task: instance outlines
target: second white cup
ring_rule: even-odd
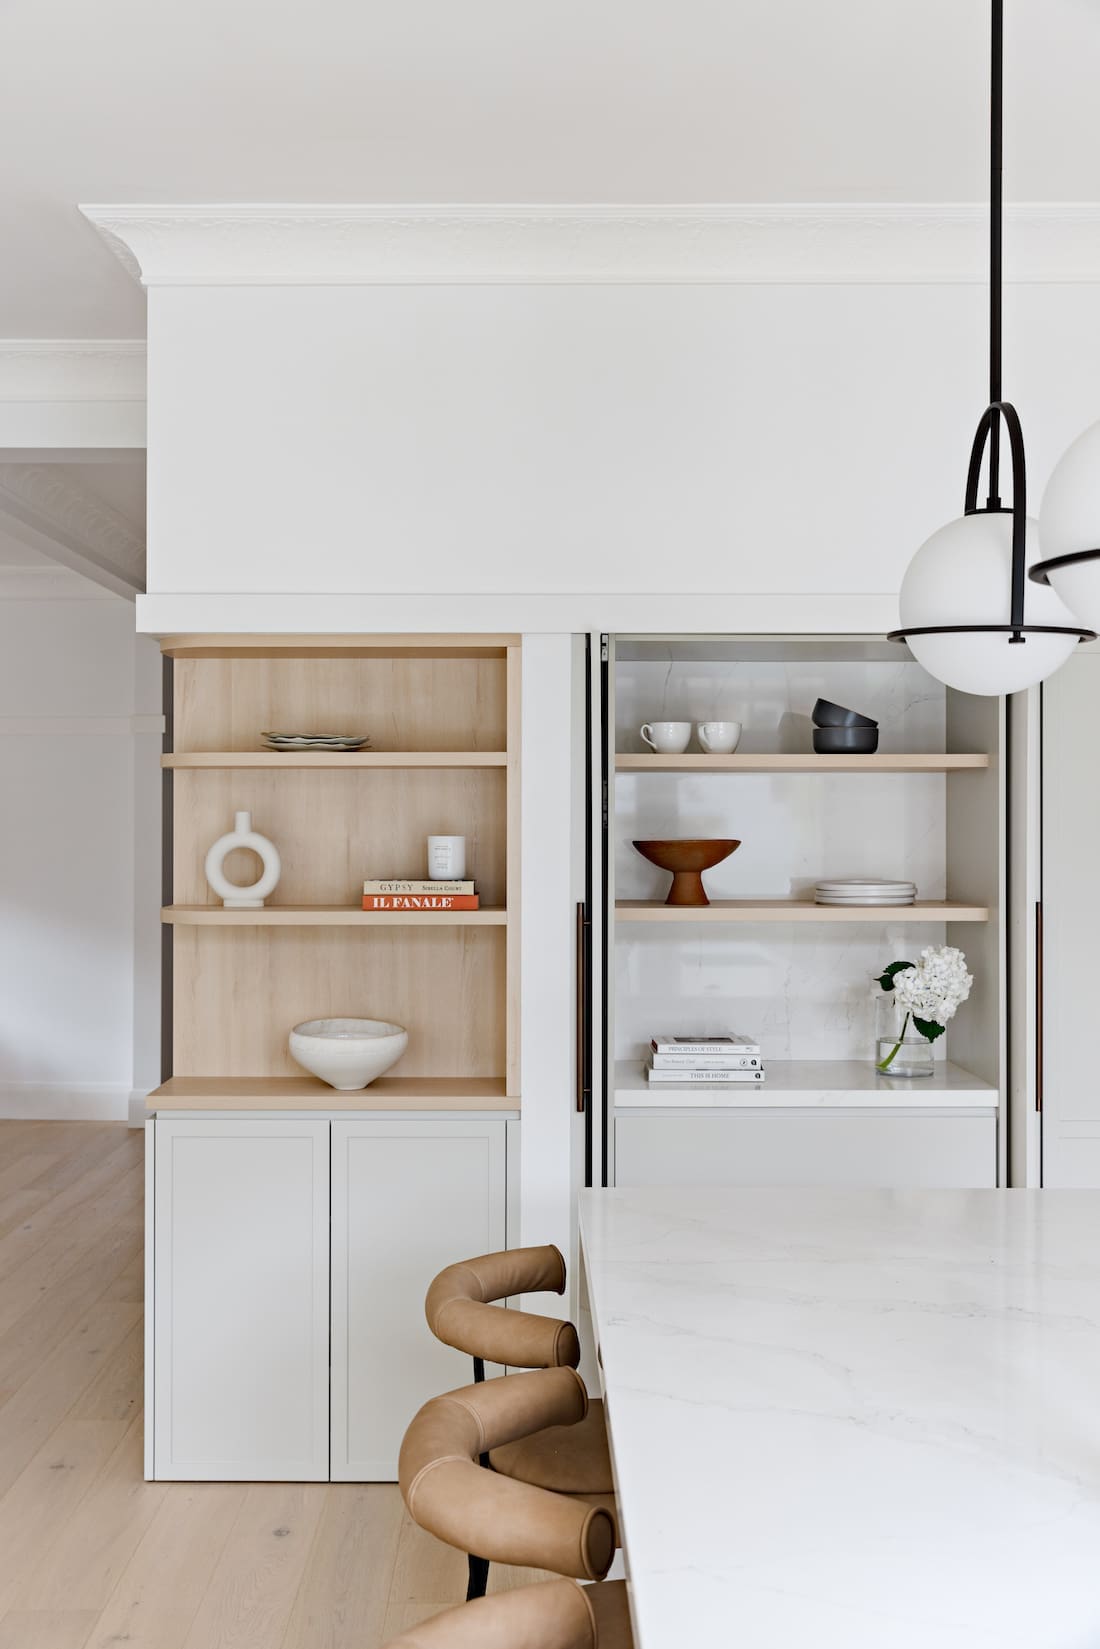
[[[656,753],[671,754],[684,753],[691,739],[692,727],[691,722],[671,721],[659,721],[649,724],[644,724],[640,729],[640,736]]]
[[[734,752],[738,745],[743,725],[733,721],[707,721],[698,723],[696,729],[696,736],[703,751],[712,754],[725,754]]]

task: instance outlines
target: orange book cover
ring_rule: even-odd
[[[428,894],[390,895],[371,894],[363,896],[363,910],[368,911],[422,911],[426,912],[457,911],[470,911],[479,909],[479,895],[450,895]]]

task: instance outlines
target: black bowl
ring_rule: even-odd
[[[879,729],[873,725],[868,727],[860,726],[815,728],[813,735],[813,750],[820,754],[872,754],[878,749]]]
[[[878,723],[856,712],[820,698],[816,701],[812,714],[812,720],[818,728],[876,728]]]

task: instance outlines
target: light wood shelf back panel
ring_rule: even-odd
[[[341,1092],[304,1073],[298,1077],[173,1077],[147,1097],[148,1110],[231,1110],[235,1111],[316,1110],[320,1112],[416,1110],[448,1111],[487,1110],[516,1110],[515,1101],[506,1097],[504,1079],[473,1077],[421,1078],[383,1075],[361,1091]]]
[[[505,768],[395,768],[277,772],[265,767],[256,769],[176,770],[174,777],[174,904],[220,906],[205,880],[203,865],[209,845],[232,827],[236,810],[250,809],[254,828],[276,844],[283,864],[279,887],[263,915],[286,906],[355,906],[349,918],[360,917],[363,882],[368,879],[427,875],[426,843],[428,834],[461,834],[467,838],[467,874],[476,880],[483,907],[504,907],[507,896],[508,785]],[[248,850],[237,850],[225,861],[228,878],[245,884],[258,874],[258,862]]]
[[[175,701],[173,743],[175,752],[259,752],[264,731],[367,734],[376,750],[440,752],[498,752],[507,748],[507,655],[418,656],[270,656],[247,653],[241,656],[181,657],[174,663]]]
[[[239,769],[340,769],[364,771],[394,769],[449,769],[506,767],[509,759],[506,751],[467,752],[390,751],[346,752],[300,751],[294,754],[262,750],[227,752],[181,752],[161,756],[162,767],[176,770]]]
[[[519,634],[478,634],[418,633],[385,635],[304,633],[206,634],[171,635],[162,640],[162,653],[174,659],[255,658],[259,657],[316,659],[358,657],[393,657],[423,659],[446,658],[504,658],[507,648],[521,644]]]
[[[502,1079],[505,1073],[505,931],[500,928],[406,926],[370,935],[347,927],[243,926],[221,931],[205,926],[178,926],[174,935],[174,1075],[180,1077],[245,1078],[303,1075],[287,1051],[287,1037],[295,1024],[317,1017],[367,1017],[395,1022],[409,1029],[409,1047],[393,1074],[403,1078],[468,1077]]]
[[[481,908],[477,910],[435,911],[368,911],[349,905],[311,906],[268,906],[256,909],[223,907],[212,905],[173,905],[162,908],[162,921],[175,927],[268,928],[274,927],[319,928],[329,927],[344,928],[421,927],[427,929],[446,927],[504,927],[509,920],[503,908]]]
[[[950,772],[967,769],[983,769],[989,766],[990,756],[982,754],[920,753],[834,755],[765,753],[714,755],[688,753],[677,755],[633,753],[616,755],[616,770],[622,772],[823,773]]]
[[[784,899],[713,900],[708,906],[671,906],[649,901],[619,901],[615,906],[619,922],[680,923],[815,922],[870,923],[923,922],[987,922],[990,910],[983,906],[937,901],[923,901],[909,905],[887,906],[826,906],[807,901]]]

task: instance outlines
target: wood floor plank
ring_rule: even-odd
[[[81,1500],[125,1434],[125,1423],[106,1421],[72,1421],[56,1428],[0,1502],[0,1617],[7,1612],[22,1581],[55,1532]]]
[[[466,1556],[417,1527],[402,1507],[401,1523],[389,1601],[393,1604],[423,1604],[427,1614],[464,1600],[468,1573]]]
[[[107,1231],[101,1241],[92,1243],[83,1260],[11,1323],[0,1338],[0,1408],[25,1381],[32,1378],[88,1308],[104,1296],[110,1285],[142,1255],[142,1239],[128,1221],[121,1221]],[[0,1322],[11,1315],[13,1291],[0,1284]],[[140,1296],[131,1295],[129,1303],[140,1303]]]
[[[129,1649],[182,1649],[247,1496],[246,1484],[164,1484],[165,1495],[158,1510],[88,1638],[87,1649],[114,1649],[123,1644]]]
[[[142,1481],[142,1430],[140,1420],[131,1422],[123,1438],[65,1522],[51,1536],[47,1550],[14,1594],[14,1609],[46,1611],[66,1608],[99,1613],[105,1606],[165,1497],[166,1485]]]
[[[143,1397],[144,1326],[140,1318],[132,1329],[106,1358],[96,1375],[77,1399],[69,1412],[69,1417],[75,1419],[103,1419],[133,1421],[141,1414]],[[135,1457],[138,1463],[137,1476],[141,1476],[141,1452],[139,1448]]]
[[[25,1382],[0,1410],[0,1497],[0,1523],[7,1504],[7,1491],[12,1488],[113,1352],[140,1319],[141,1307],[125,1301],[93,1305],[33,1377]],[[112,1424],[124,1431],[125,1422],[80,1421],[81,1425]],[[0,1541],[0,1559],[4,1550]]]
[[[94,1612],[77,1612],[65,1610],[45,1612],[9,1612],[0,1622],[0,1649],[83,1649],[90,1631],[94,1628],[96,1617]]]
[[[320,1521],[328,1488],[318,1484],[250,1484],[238,1517],[185,1642],[185,1649],[274,1649],[284,1635]]]
[[[319,1527],[280,1649],[374,1649],[384,1641],[386,1615],[403,1515],[400,1493],[394,1484],[338,1485],[327,1486]]]

